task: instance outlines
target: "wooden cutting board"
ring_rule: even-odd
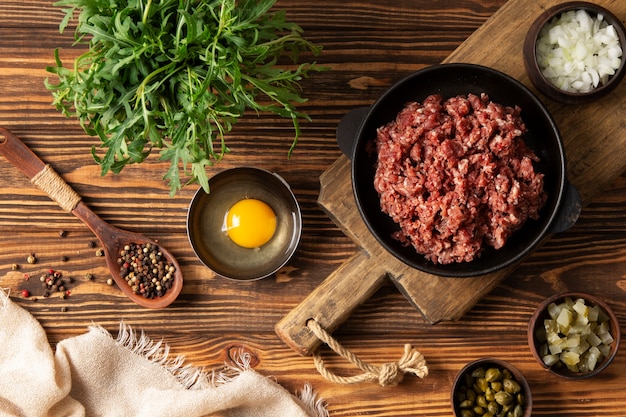
[[[337,225],[360,246],[360,250],[335,271],[300,304],[284,317],[275,327],[276,332],[286,344],[302,355],[310,354],[321,342],[306,327],[307,320],[314,319],[331,334],[343,322],[389,278],[430,323],[458,319],[496,286],[518,266],[513,266],[491,274],[473,278],[450,278],[435,276],[410,268],[385,250],[370,233],[360,216],[352,193],[350,160],[341,156],[320,178],[321,190],[318,202]],[[615,178],[626,170],[626,83],[624,81],[614,92],[596,103],[584,105],[564,105],[553,102],[539,94],[551,112],[561,132],[566,150],[569,181],[579,190],[584,206]],[[443,62],[475,63],[491,67],[510,75],[536,91],[525,72],[522,51],[523,40],[530,25],[546,8],[565,2],[557,0],[510,0]],[[622,20],[626,19],[626,0],[597,0],[596,3],[610,10]]]

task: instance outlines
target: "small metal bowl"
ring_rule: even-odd
[[[242,167],[222,171],[209,180],[210,193],[206,193],[202,188],[197,191],[189,207],[187,219],[187,232],[190,243],[199,259],[209,268],[217,274],[226,278],[243,281],[255,280],[267,277],[275,273],[289,261],[298,246],[301,237],[302,223],[300,207],[288,184],[279,175],[261,169],[249,167]],[[269,205],[277,216],[276,230],[270,241],[258,248],[244,248],[234,243],[223,230],[224,218],[229,209],[237,202],[247,198],[259,199]]]
[[[492,404],[487,406],[481,402],[486,398],[479,399],[476,390],[479,389],[483,381],[473,386],[477,378],[471,377],[475,372],[482,368],[485,372],[491,368],[500,370],[502,373],[506,369],[511,375],[513,380],[519,384],[520,391],[510,393],[514,405],[518,400],[518,393],[523,396],[523,400],[520,404],[522,409],[521,417],[530,417],[532,410],[532,396],[529,384],[520,371],[508,362],[499,359],[491,358],[482,358],[469,363],[461,369],[454,379],[451,398],[452,407],[455,417],[463,417],[466,415],[480,415],[478,414],[469,414],[467,410],[472,410],[474,406],[479,406],[486,412],[488,408],[494,406],[499,407],[498,413],[491,413],[498,416],[502,411],[502,405],[496,405]],[[466,394],[468,390],[472,390],[476,397],[470,399]],[[495,391],[503,390],[509,392],[502,387],[496,387]],[[488,402],[494,402],[498,404],[498,401],[487,399]],[[489,387],[495,387],[490,382]],[[464,404],[463,401],[469,401]],[[501,378],[498,382],[502,382]],[[507,387],[511,386],[507,383]]]
[[[570,292],[551,296],[542,302],[538,307],[530,319],[528,329],[528,344],[533,355],[539,364],[545,369],[555,375],[568,379],[585,379],[596,375],[604,370],[613,360],[618,350],[620,339],[620,331],[619,322],[609,305],[597,297],[586,293]],[[573,300],[581,299],[585,300],[585,305],[590,306],[597,306],[608,316],[609,322],[610,333],[613,338],[610,348],[609,354],[600,362],[596,366],[594,370],[582,372],[573,372],[564,365],[559,362],[551,366],[546,365],[542,359],[541,346],[544,344],[543,339],[545,334],[544,321],[549,318],[548,307],[553,303],[558,305],[566,300],[567,297]]]
[[[621,20],[608,10],[596,4],[585,2],[574,1],[560,4],[548,9],[540,15],[531,26],[525,38],[523,48],[524,63],[531,82],[542,94],[555,101],[567,104],[581,104],[588,103],[606,95],[615,89],[622,80],[626,72],[626,30]],[[622,49],[621,65],[606,83],[600,85],[588,93],[578,93],[568,92],[556,86],[544,76],[538,64],[536,52],[536,44],[542,28],[551,21],[564,13],[573,10],[585,10],[593,17],[601,14],[606,22],[614,27],[618,35]]]

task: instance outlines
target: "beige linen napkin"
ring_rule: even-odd
[[[240,365],[225,372],[210,373],[183,363],[184,357],[171,358],[167,344],[150,340],[143,332],[136,334],[133,329],[122,323],[116,340],[102,327],[92,326],[87,333],[61,341],[53,351],[41,326],[31,314],[10,300],[7,292],[0,290],[0,416],[29,417],[273,417],[327,417],[328,413],[307,384],[298,398],[270,379],[261,375],[250,368],[245,355],[241,355]]]

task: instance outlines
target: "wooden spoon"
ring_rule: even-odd
[[[104,250],[105,258],[112,277],[123,292],[134,302],[144,307],[157,309],[170,305],[178,296],[182,288],[183,278],[180,266],[174,257],[166,250],[155,242],[140,234],[119,229],[110,225],[104,221],[91,210],[59,175],[55,172],[36,155],[16,136],[8,130],[0,127],[0,152],[15,166],[25,173],[31,181],[45,192],[63,208],[73,214],[86,224],[98,238]],[[147,298],[135,293],[126,281],[120,274],[120,267],[117,262],[119,256],[125,245],[133,243],[143,245],[149,243],[153,245],[157,245],[167,260],[175,269],[173,285],[162,297]]]

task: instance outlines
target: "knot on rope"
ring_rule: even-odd
[[[399,372],[400,368],[397,363],[390,362],[383,364],[380,368],[380,372],[378,376],[378,383],[382,386],[395,385],[402,381],[404,375],[403,372]]]
[[[335,352],[362,370],[362,374],[349,377],[339,376],[327,369],[318,349],[313,353],[314,362],[319,373],[330,381],[342,384],[350,384],[368,381],[378,381],[379,385],[384,386],[395,385],[401,382],[406,373],[411,373],[423,379],[428,375],[428,369],[425,359],[421,353],[409,344],[405,344],[404,349],[404,353],[398,362],[389,362],[379,366],[372,365],[363,361],[352,352],[341,345],[324,329],[320,325],[316,320],[308,320],[307,326],[319,339],[325,343]]]

